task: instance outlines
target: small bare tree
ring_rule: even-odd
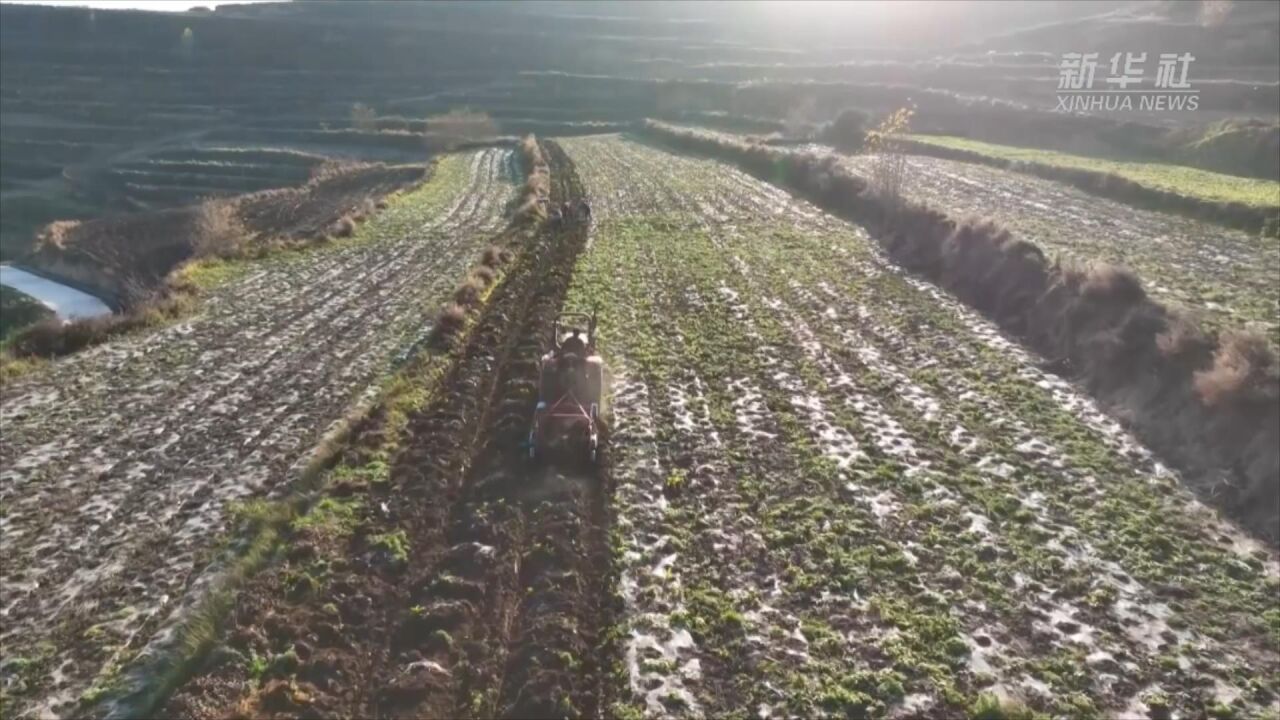
[[[497,135],[498,126],[486,113],[472,111],[468,109],[456,109],[444,114],[426,117],[426,128],[429,143],[434,142],[448,148],[464,142],[487,139]]]
[[[870,181],[873,191],[888,201],[896,203],[901,201],[903,188],[906,182],[909,166],[900,136],[909,132],[911,119],[914,113],[914,108],[900,108],[887,116],[878,126],[867,132],[863,150],[871,157]]]
[[[793,138],[807,136],[811,131],[814,120],[817,116],[817,102],[812,96],[807,96],[800,103],[789,110],[784,123],[784,130],[787,137]]]
[[[194,257],[231,257],[237,254],[242,248],[243,243],[249,233],[239,217],[234,201],[220,198],[210,198],[202,202],[195,210],[192,226],[192,234],[191,243]]]
[[[1199,9],[1199,23],[1203,26],[1207,27],[1221,25],[1231,12],[1233,4],[1232,0],[1203,0]]]
[[[378,118],[377,113],[374,109],[362,103],[356,103],[352,106],[351,113],[351,124],[355,129],[363,131],[376,131]]]

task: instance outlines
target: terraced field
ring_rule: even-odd
[[[597,218],[566,302],[577,309],[600,307],[605,347],[614,375],[609,470],[614,492],[613,544],[622,598],[620,672],[625,687],[611,712],[618,717],[900,716],[975,713],[1012,699],[1060,716],[1136,716],[1273,713],[1280,688],[1280,620],[1278,559],[1196,502],[1176,478],[1068,384],[1037,369],[1036,362],[975,314],[888,264],[860,230],[722,164],[674,156],[616,136],[564,141],[592,197]]]
[[[209,197],[228,196],[271,188],[302,184],[306,182],[312,170],[325,160],[324,156],[285,150],[212,147],[193,147],[160,151],[143,159],[119,161],[104,171],[101,186],[119,194],[123,202],[133,209],[144,209],[191,204]]]
[[[249,265],[217,267],[203,278],[213,284],[198,315],[156,333],[123,339],[70,358],[2,388],[4,442],[0,450],[0,529],[6,546],[0,588],[4,715],[64,715],[93,684],[133,656],[200,585],[214,542],[228,529],[230,504],[242,498],[285,495],[310,457],[308,453],[326,429],[426,336],[434,312],[497,229],[505,226],[505,206],[517,186],[512,152],[493,149],[442,158],[429,182],[394,199],[350,240]]]
[[[1276,241],[1168,214],[1143,210],[1075,190],[1067,185],[981,165],[917,156],[910,158],[906,194],[960,216],[967,214],[991,219],[1049,252],[1082,261],[1106,261],[1133,268],[1153,295],[1199,314],[1210,327],[1252,327],[1280,344],[1280,301],[1275,290],[1276,277],[1280,277],[1280,245]],[[846,158],[846,162],[865,172],[872,159],[866,155]]]
[[[164,717],[806,717],[1009,716],[1017,706],[1068,717],[1266,716],[1280,699],[1280,558],[1196,501],[1175,475],[1074,389],[954,299],[892,266],[864,231],[724,164],[671,154],[617,135],[546,142],[553,204],[587,195],[595,212],[591,223],[501,229],[515,173],[511,154],[493,149],[444,159],[426,186],[399,197],[348,241],[255,264],[212,267],[200,277],[214,285],[201,316],[149,336],[121,340],[71,358],[4,390],[0,528],[7,540],[1,599],[5,714],[68,716],[84,697],[112,696],[115,672],[207,590],[208,560],[238,513],[232,500],[281,498],[296,482],[318,436],[426,336],[428,316],[491,237],[511,254],[454,344],[419,354],[396,375],[407,404],[377,411],[322,481],[323,496],[283,530],[277,559],[238,593],[214,648],[157,710]],[[600,468],[527,465],[522,450],[546,333],[558,310],[599,310],[610,379],[607,443]]]

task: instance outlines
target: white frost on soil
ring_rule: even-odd
[[[629,380],[620,366],[615,371],[612,405],[615,427],[611,440],[617,489],[618,525],[625,538],[620,583],[624,601],[624,621],[630,632],[624,651],[631,692],[644,702],[649,717],[701,717],[702,710],[690,687],[701,676],[696,644],[687,630],[670,626],[670,615],[683,609],[680,602],[681,576],[677,563],[678,554],[669,551],[670,539],[664,533],[662,486],[665,478],[659,459],[648,388],[643,382]],[[664,699],[678,699],[678,703],[664,703]]]
[[[228,504],[235,500],[287,494],[318,439],[424,331],[422,311],[450,293],[458,275],[473,261],[480,242],[502,227],[504,203],[516,187],[505,174],[510,150],[491,149],[471,154],[465,178],[438,208],[387,210],[390,222],[407,219],[414,224],[374,241],[338,244],[260,262],[254,271],[210,292],[197,315],[148,334],[124,337],[74,355],[0,389],[5,438],[0,445],[0,502],[4,507],[5,562],[0,567],[0,642],[6,656],[33,652],[81,614],[122,618],[85,643],[107,660],[161,635],[205,588],[212,573],[199,566],[210,543],[230,526]],[[75,647],[59,647],[50,667],[60,668],[71,700],[84,693],[102,666],[91,662],[65,665]],[[43,709],[54,715],[67,713],[71,705],[56,702]],[[49,688],[52,674],[39,682]]]
[[[942,336],[900,332],[883,317],[910,314],[897,299],[815,283],[801,268],[773,267],[769,278],[757,277],[743,256],[768,264],[769,253],[738,249],[759,241],[732,224],[702,225],[720,253],[729,258],[749,302],[725,284],[717,290],[746,336],[766,345],[751,321],[756,301],[764,304],[802,353],[806,371],[818,370],[821,382],[761,347],[756,360],[767,370],[754,378],[731,378],[734,415],[738,432],[751,438],[767,418],[767,407],[757,416],[753,383],[785,392],[821,450],[839,464],[852,444],[885,450],[887,438],[876,431],[913,419],[927,428],[913,439],[926,449],[935,437],[968,459],[982,481],[1015,493],[1021,515],[1017,521],[1050,533],[1036,550],[1109,591],[1115,602],[1088,605],[1052,578],[1015,572],[1008,579],[1012,608],[997,611],[979,603],[955,614],[970,645],[971,672],[991,674],[997,691],[1021,698],[1054,694],[1046,676],[1034,676],[1003,661],[1044,657],[1060,651],[1080,652],[1090,667],[1090,695],[1105,699],[1104,713],[1132,706],[1128,694],[1112,687],[1149,686],[1161,676],[1157,661],[1172,652],[1186,672],[1193,661],[1214,660],[1207,674],[1216,697],[1233,697],[1228,669],[1249,666],[1252,644],[1206,638],[1161,599],[1162,590],[1141,584],[1100,553],[1106,529],[1070,527],[1070,502],[1093,503],[1107,499],[1112,480],[1073,466],[1069,455],[1036,432],[1037,419],[1022,414],[1001,396],[962,373],[965,366],[1005,369],[975,349],[972,337],[1009,362],[1010,381],[1032,384],[1099,437],[1181,512],[1180,497],[1194,503],[1151,455],[1071,385],[1039,370],[1034,359],[954,299],[892,266],[873,242],[828,244],[849,263],[843,268],[863,279],[897,275],[961,321]],[[752,224],[773,214],[791,221],[802,236],[775,239],[802,245],[809,231],[814,242],[832,243],[830,229],[851,228],[781,191],[731,169],[715,166],[715,171],[697,176],[708,189],[683,200],[697,206],[706,198],[730,204],[717,215]],[[981,558],[1003,559],[1020,551],[1006,535],[1010,519],[969,488],[921,467],[912,437],[902,433],[907,449],[900,455],[924,500],[981,541]],[[757,586],[742,600],[753,651],[785,667],[801,652],[801,637],[763,608],[782,605],[760,581],[744,577],[742,589]],[[912,547],[913,523],[899,521],[893,487],[866,487],[846,477],[846,486],[905,550]],[[1275,555],[1255,545],[1228,524],[1207,516],[1208,531],[1243,560],[1263,560],[1269,574],[1276,575]],[[711,546],[745,552],[753,540],[748,519],[717,511],[705,520],[719,529]],[[837,606],[849,612],[850,598],[824,593],[814,607],[825,614]],[[875,639],[878,627],[849,638],[851,652]],[[928,580],[964,585],[965,578],[945,568]],[[769,298],[779,274],[791,279],[785,299]],[[787,715],[786,707],[763,704],[757,709],[762,716]],[[918,692],[906,706],[930,707],[930,696]],[[874,386],[873,404],[856,404],[857,394]],[[653,162],[644,169],[659,178],[672,169]],[[931,372],[927,390],[914,380],[919,370]],[[1033,628],[1033,638],[1013,629],[1015,619]],[[692,167],[703,161],[663,158],[665,162]],[[919,553],[923,573],[938,559]],[[642,151],[636,157],[662,157],[658,152]]]

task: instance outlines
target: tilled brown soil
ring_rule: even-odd
[[[5,539],[0,581],[5,714],[65,715],[100,674],[128,658],[163,626],[177,604],[198,581],[214,540],[229,527],[231,501],[287,493],[308,459],[307,452],[332,422],[429,329],[424,321],[503,222],[504,203],[513,191],[509,151],[488,150],[446,160],[447,184],[436,192],[437,179],[363,228],[384,235],[266,262],[211,293],[199,315],[152,334],[125,338],[54,364],[49,370],[5,386],[1,394],[4,441],[0,446],[0,529]]]
[[[209,668],[177,692],[163,711],[164,716],[206,718],[233,716],[455,717],[597,715],[608,703],[610,645],[612,568],[606,538],[609,484],[606,473],[575,473],[526,465],[520,447],[536,395],[536,361],[554,315],[561,308],[577,256],[587,242],[585,226],[557,232],[542,231],[527,241],[482,312],[438,398],[410,421],[408,442],[393,462],[390,484],[371,489],[356,531],[344,545],[299,543],[284,563],[262,574],[240,598],[226,646],[212,656]],[[582,193],[575,170],[557,144],[547,143],[553,181],[553,203]],[[314,567],[317,553],[331,571],[322,588],[299,597],[287,584],[301,567]],[[403,531],[408,550],[402,562],[388,562],[369,539]],[[245,657],[297,658],[257,674]]]

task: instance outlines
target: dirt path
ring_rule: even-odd
[[[566,140],[597,208],[596,231],[575,275],[569,306],[600,302],[608,359],[616,373],[612,467],[620,548],[622,664],[628,688],[618,715],[718,717],[745,709],[761,717],[832,714],[858,716],[964,715],[998,699],[1061,715],[1203,715],[1219,704],[1247,716],[1277,702],[1277,557],[1198,504],[1160,463],[1068,385],[1037,370],[1036,362],[987,323],[931,286],[903,276],[861,231],[725,165],[671,155],[613,137]]]
[[[514,193],[512,157],[509,151],[488,150],[445,160],[426,186],[401,198],[362,229],[355,241],[265,262],[211,293],[198,316],[151,334],[121,340],[57,363],[46,372],[3,388],[4,443],[0,451],[0,522],[5,554],[0,586],[7,712],[58,715],[86,689],[100,669],[135,650],[165,621],[168,611],[194,581],[212,541],[227,528],[229,502],[286,492],[312,445],[333,421],[428,330],[427,318],[503,222],[504,203]]]

